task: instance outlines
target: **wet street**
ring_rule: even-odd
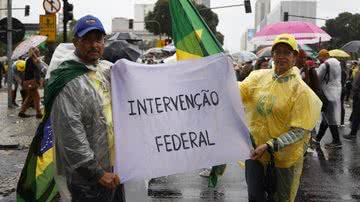
[[[324,201],[339,202],[343,201],[348,202],[360,201],[360,138],[352,142],[342,139],[343,145],[342,149],[325,149],[323,145],[331,140],[331,136],[328,130],[327,134],[321,143],[321,147],[315,148],[307,154],[304,166],[303,176],[297,198],[298,202],[302,201],[307,202],[319,202]],[[244,169],[235,163],[229,165],[223,177],[220,178],[217,189],[211,189],[207,188],[207,178],[199,176],[200,170],[184,174],[180,174],[154,179],[149,182],[145,181],[133,182],[125,185],[128,202],[198,202],[196,201],[232,202],[247,201],[247,192],[244,173]],[[21,119],[17,117],[18,109],[7,109],[7,94],[4,89],[0,89],[0,197],[0,201],[8,202],[15,201],[15,190],[18,177],[26,157],[27,152],[31,139],[34,134],[38,121],[33,117],[26,119]],[[346,134],[350,131],[349,126],[349,122],[346,120],[345,127],[340,128],[340,134]],[[349,115],[350,108],[347,108],[347,120]],[[36,114],[31,109],[28,114]]]

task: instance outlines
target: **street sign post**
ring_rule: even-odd
[[[49,14],[45,15],[40,15],[40,35],[43,35],[48,37],[47,40],[47,42],[56,42],[57,35],[56,22],[56,15],[54,14]]]
[[[61,4],[59,0],[44,0],[43,3],[43,7],[48,14],[54,14],[60,11],[61,7]]]

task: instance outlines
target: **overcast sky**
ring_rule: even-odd
[[[70,0],[68,1],[74,5],[74,17],[79,18],[84,15],[91,14],[100,18],[104,24],[106,31],[111,32],[111,19],[115,17],[122,17],[133,18],[134,14],[134,3],[153,3],[157,0]],[[218,14],[220,22],[217,29],[225,35],[225,48],[233,52],[240,50],[240,37],[247,28],[253,28],[254,24],[254,14],[245,14],[244,7],[233,7],[235,8],[218,9],[214,11]],[[317,17],[324,18],[334,18],[340,13],[345,11],[353,13],[357,12],[360,13],[360,0],[318,0],[317,13]],[[13,16],[25,23],[39,23],[39,15],[40,15],[45,13],[42,6],[43,0],[13,0],[13,7],[24,7],[24,3],[30,5],[30,16],[24,17],[24,10],[13,10]],[[211,7],[227,5],[238,4],[243,3],[243,0],[211,0]],[[281,0],[272,0],[272,9]],[[251,0],[253,12],[256,0]],[[325,21],[318,21],[317,25],[322,26]]]

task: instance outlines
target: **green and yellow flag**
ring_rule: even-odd
[[[59,68],[53,71],[52,75],[47,83],[44,94],[45,110],[45,115],[42,120],[37,129],[34,137],[31,143],[28,154],[17,185],[17,193],[16,202],[52,202],[58,193],[58,190],[54,179],[55,169],[54,164],[53,137],[50,118],[51,107],[56,97],[61,91],[65,85],[73,79],[88,72],[88,69],[82,64],[72,61],[68,61],[61,64],[72,68]]]
[[[172,34],[176,49],[177,59],[180,60],[203,57],[218,53],[223,52],[223,50],[220,44],[216,38],[202,18],[197,10],[190,0],[170,0],[170,9],[172,20]]]
[[[172,26],[172,34],[174,42],[176,48],[177,60],[181,60],[204,57],[222,52],[224,52],[220,44],[205,22],[202,18],[197,10],[190,0],[170,0],[170,7]],[[218,176],[223,174],[225,169],[226,165],[221,165],[212,167],[211,173],[209,179],[208,187],[215,187],[218,180]]]

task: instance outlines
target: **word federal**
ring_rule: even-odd
[[[170,97],[166,96],[162,97],[147,98],[134,100],[129,100],[128,102],[130,105],[130,110],[129,115],[131,116],[145,114],[161,113],[165,112],[174,111],[183,111],[191,109],[195,109],[199,110],[204,107],[209,106],[217,106],[219,103],[219,97],[217,92],[208,90],[201,90],[201,93],[192,94],[188,95],[181,94],[174,97]]]
[[[164,151],[169,152],[174,151],[185,150],[193,148],[199,148],[207,146],[214,146],[215,144],[216,143],[210,141],[209,137],[208,132],[206,129],[203,133],[201,130],[198,134],[194,132],[190,132],[186,133],[185,132],[178,134],[167,135],[161,136],[156,136],[155,138],[155,142],[157,147],[157,151],[159,152]]]

